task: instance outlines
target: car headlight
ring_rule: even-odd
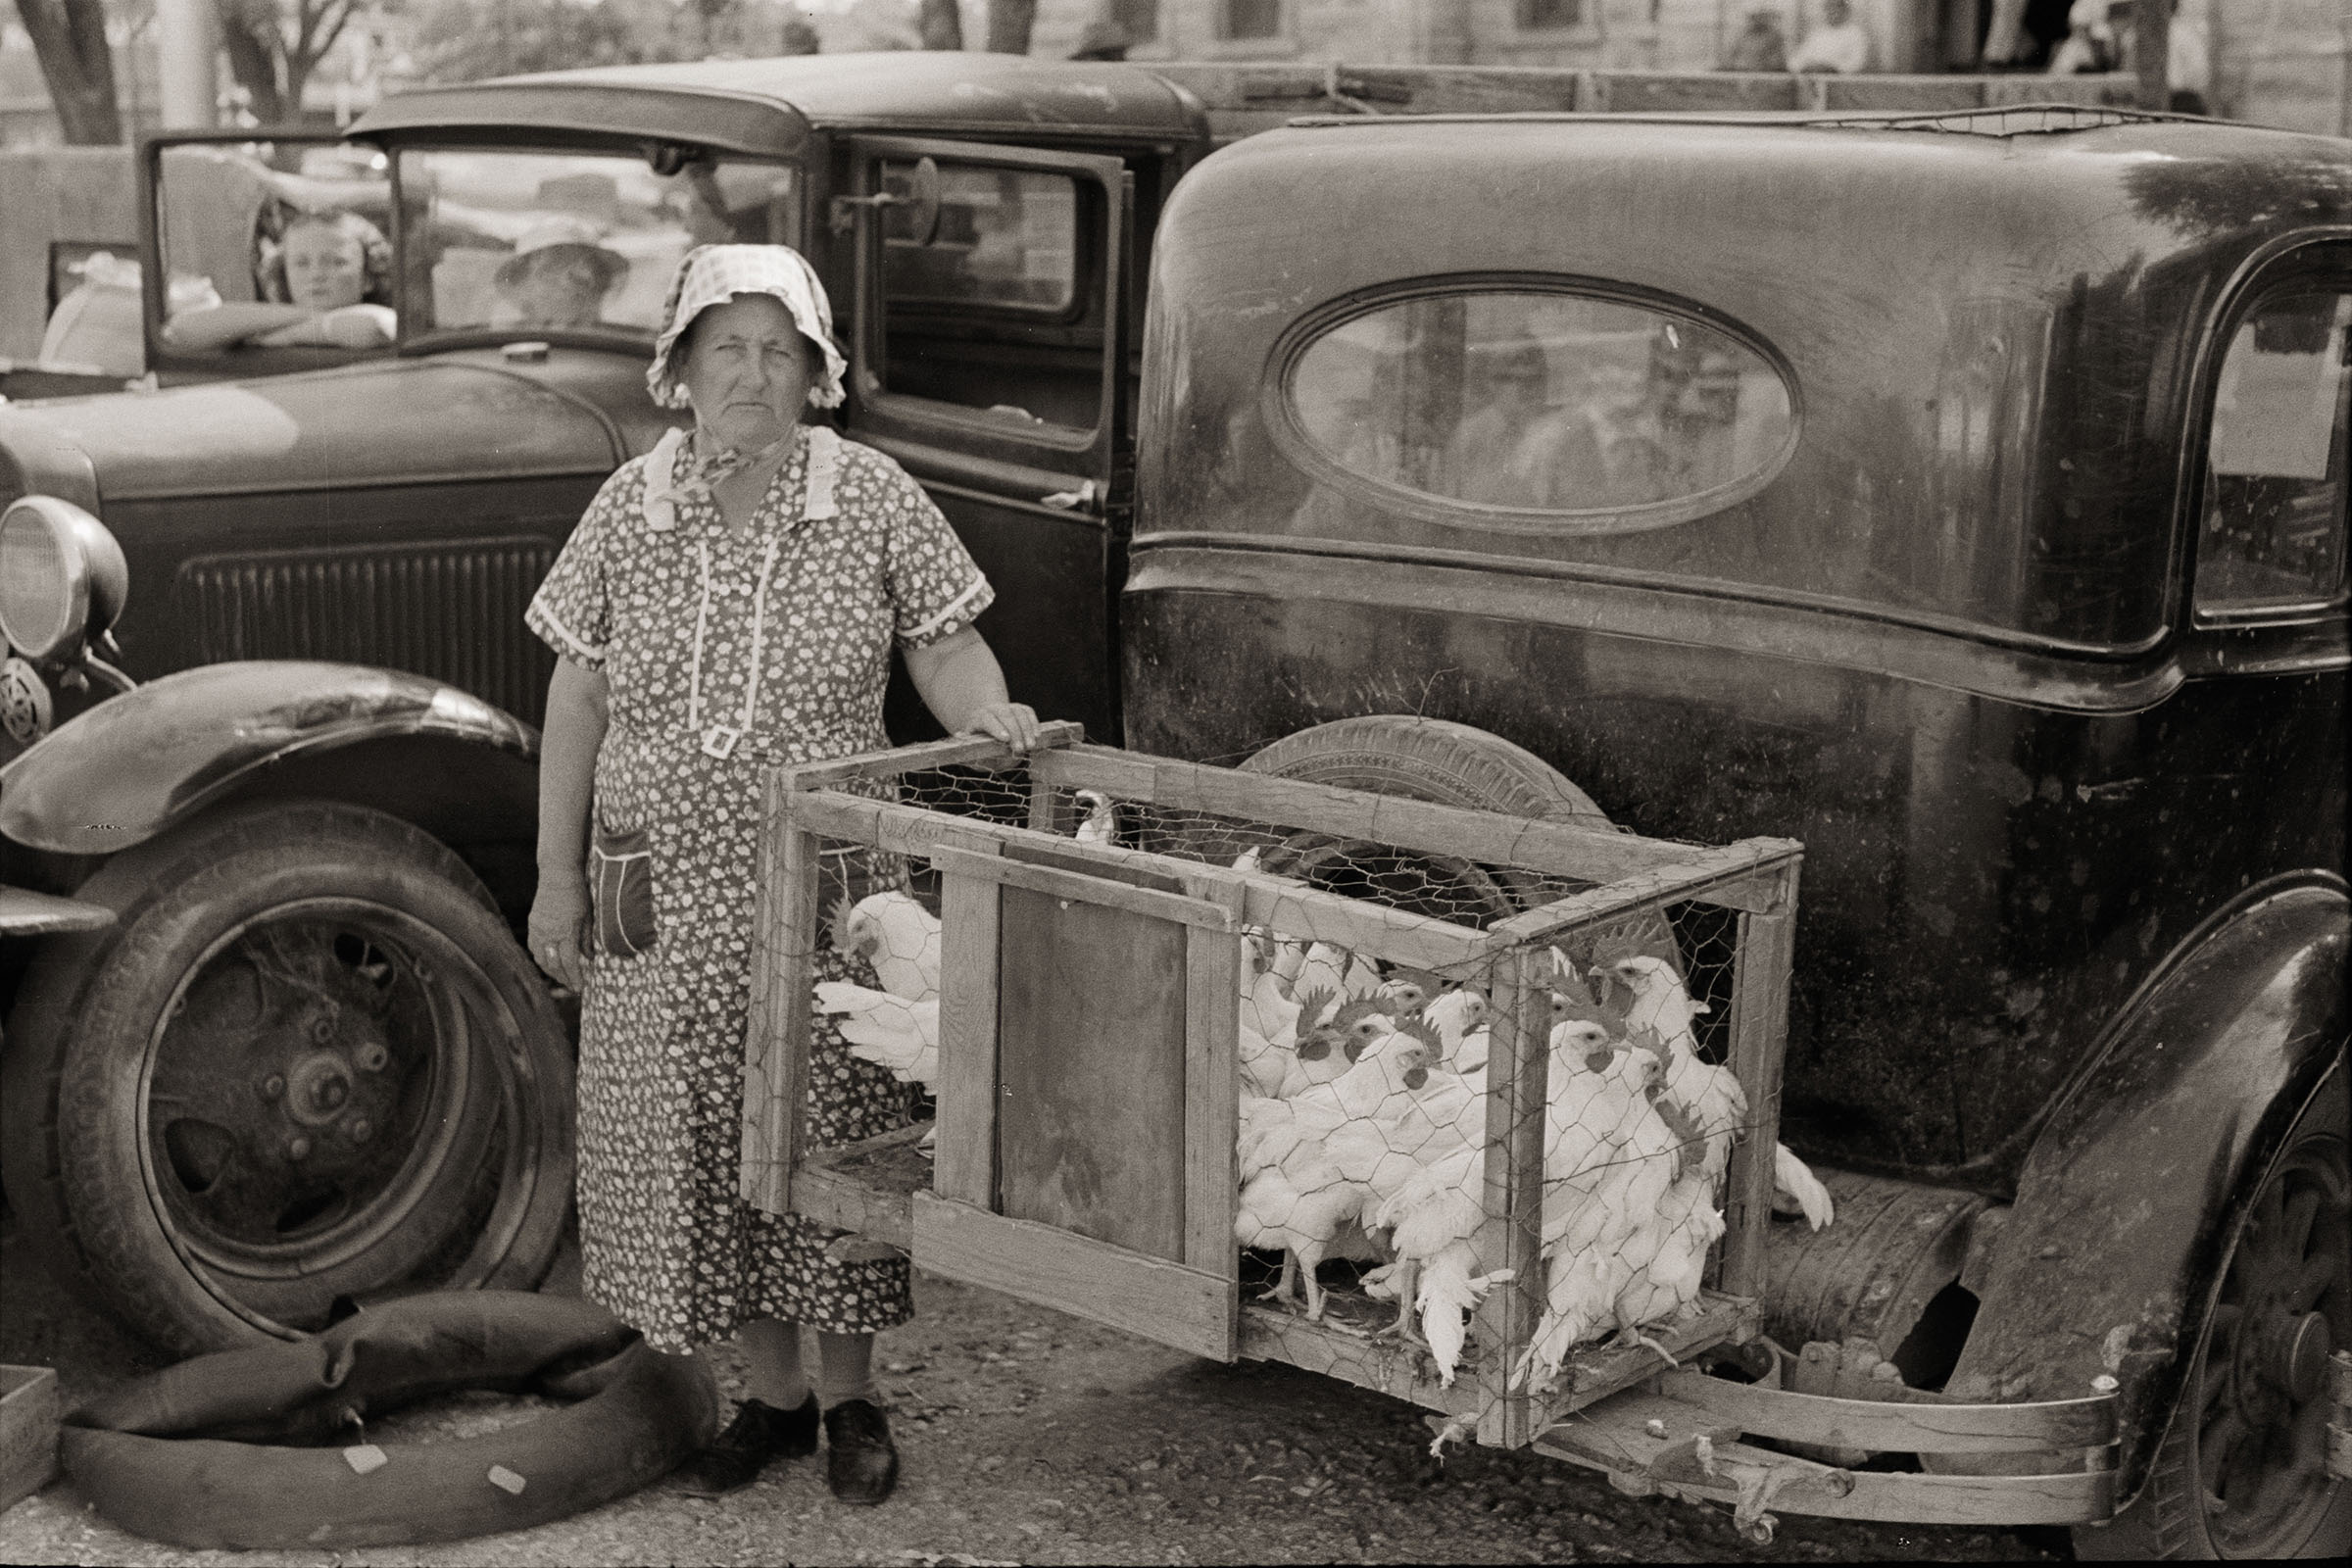
[[[85,638],[102,635],[121,613],[127,586],[126,565],[119,543],[97,518],[75,505],[50,496],[25,496],[0,513],[0,633],[11,647],[31,661],[47,660],[72,651]]]

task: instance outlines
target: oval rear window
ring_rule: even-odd
[[[1726,324],[1644,302],[1523,286],[1419,293],[1303,324],[1302,344],[1285,359],[1283,427],[1348,488],[1373,487],[1376,504],[1442,520],[1518,532],[1601,533],[1655,528],[1702,515],[1753,494],[1775,475],[1794,448],[1796,422],[1789,382],[1773,358]]]

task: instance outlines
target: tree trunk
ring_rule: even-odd
[[[964,48],[960,13],[957,0],[920,0],[919,24],[922,49],[958,52]]]
[[[31,40],[66,142],[78,145],[121,143],[123,137],[101,0],[18,0],[18,12]]]
[[[988,0],[987,13],[987,51],[1026,55],[1029,51],[1037,0]]]
[[[256,18],[239,6],[227,5],[221,11],[221,40],[234,79],[248,92],[251,112],[262,125],[274,125],[286,119],[286,105],[278,80],[276,52],[272,47],[275,21],[266,15],[258,23],[270,33],[258,33]]]
[[[2139,109],[2162,112],[2170,108],[2171,99],[2168,74],[2169,56],[2170,5],[2158,0],[2138,0],[2133,9],[2134,62],[2137,77],[2136,104]]]

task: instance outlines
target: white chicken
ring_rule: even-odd
[[[1117,807],[1106,794],[1093,789],[1082,788],[1074,791],[1075,803],[1087,812],[1074,832],[1078,842],[1101,846],[1116,845],[1119,822]]]
[[[820,981],[815,984],[819,1011],[840,1017],[839,1030],[853,1054],[885,1067],[903,1082],[913,1082],[935,1091],[937,1086],[940,1003],[937,996],[914,1002],[846,982]]]
[[[1371,1038],[1353,1064],[1332,1082],[1311,1086],[1290,1100],[1245,1099],[1236,1154],[1242,1184],[1234,1231],[1244,1247],[1281,1248],[1285,1254],[1282,1276],[1267,1297],[1289,1297],[1295,1280],[1301,1282],[1309,1319],[1321,1319],[1326,1300],[1314,1270],[1361,1227],[1371,1196],[1370,1187],[1344,1174],[1328,1147],[1332,1134],[1353,1122],[1394,1114],[1395,1102],[1409,1098],[1406,1074],[1427,1069],[1420,1043],[1385,1028],[1385,1016],[1372,1011],[1354,1027]]]
[[[1389,1283],[1402,1310],[1418,1310],[1423,1339],[1440,1372],[1441,1386],[1452,1385],[1466,1337],[1466,1320],[1491,1287],[1514,1277],[1508,1268],[1480,1275],[1474,1240],[1485,1218],[1483,1150],[1473,1146],[1459,1149],[1420,1170],[1374,1212],[1375,1228],[1389,1228],[1396,1262]]]
[[[1812,1230],[1818,1231],[1834,1221],[1835,1203],[1827,1188],[1785,1144],[1775,1144],[1774,1203],[1776,1210],[1800,1212]]]
[[[1293,982],[1294,990],[1301,994],[1310,990],[1332,992],[1352,1000],[1375,997],[1384,979],[1375,966],[1348,951],[1327,943],[1317,942],[1310,946]]]
[[[1640,954],[1613,962],[1605,972],[1633,994],[1633,1004],[1627,1009],[1628,1038],[1645,1046],[1655,1039],[1665,1069],[1659,1092],[1701,1146],[1699,1162],[1711,1195],[1718,1195],[1733,1144],[1745,1121],[1747,1106],[1745,1092],[1730,1067],[1711,1064],[1699,1057],[1692,1020],[1708,1007],[1691,1000],[1681,979],[1662,958]]]
[[[1678,1137],[1657,1113],[1647,1094],[1660,1068],[1651,1052],[1613,1041],[1597,1020],[1571,1018],[1553,1027],[1546,1120],[1542,1252],[1546,1261],[1546,1306],[1512,1377],[1543,1388],[1555,1379],[1571,1348],[1615,1320],[1617,1298],[1635,1276],[1627,1246],[1645,1217],[1653,1218],[1673,1179]]]
[[[1452,1065],[1460,1054],[1465,1038],[1484,1024],[1489,1004],[1486,995],[1475,986],[1464,986],[1438,994],[1423,1005],[1421,1014],[1437,1032],[1443,1045],[1442,1059],[1448,1065]]]
[[[839,954],[865,956],[884,989],[906,1003],[936,999],[939,994],[942,955],[940,919],[905,891],[886,890],[872,894],[851,906],[846,898],[836,905],[833,919],[833,944]]]
[[[1633,993],[1635,1001],[1627,1015],[1631,1029],[1655,1028],[1667,1053],[1663,1091],[1687,1116],[1705,1145],[1704,1168],[1720,1206],[1720,1188],[1734,1140],[1748,1114],[1745,1093],[1729,1067],[1707,1064],[1697,1056],[1692,1019],[1707,1007],[1691,1001],[1683,983],[1662,959],[1638,955],[1609,965],[1608,974]],[[1819,1230],[1834,1220],[1834,1203],[1825,1186],[1786,1145],[1775,1143],[1775,1203],[1802,1213],[1812,1229]]]

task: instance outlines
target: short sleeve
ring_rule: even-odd
[[[885,456],[872,453],[873,480],[882,495],[889,520],[888,585],[899,642],[911,647],[929,646],[968,627],[993,601],[995,591],[942,513],[911,477]]]
[[[561,656],[590,670],[602,670],[612,620],[607,560],[626,493],[635,487],[627,482],[633,469],[625,467],[606,482],[557,558],[526,610],[525,624]]]

